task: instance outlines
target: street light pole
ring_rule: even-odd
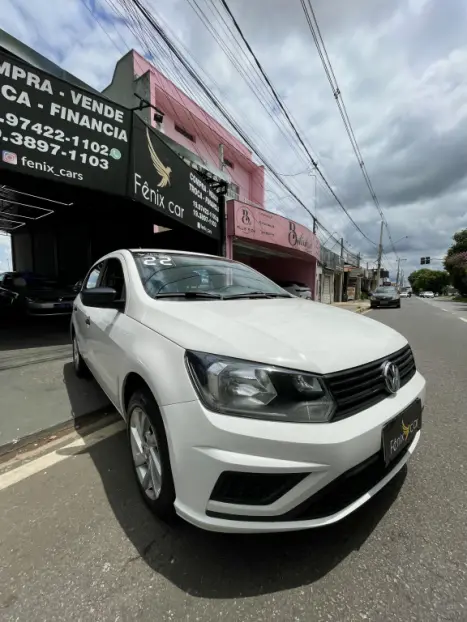
[[[407,259],[398,257],[397,262],[398,262],[397,273],[396,282],[396,286],[399,286],[401,273],[400,269],[400,265],[401,261],[407,261],[405,260]]]
[[[381,221],[380,236],[378,249],[377,266],[376,289],[380,284],[381,264],[382,260],[383,246],[383,231],[384,223],[385,222]]]

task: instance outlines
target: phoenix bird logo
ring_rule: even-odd
[[[157,186],[163,188],[170,184],[170,177],[172,170],[170,167],[165,167],[156,152],[150,139],[150,135],[148,129],[146,131],[147,136],[148,148],[153,165],[158,174],[160,175],[161,179]]]
[[[402,420],[402,431],[404,439],[405,441],[408,438],[410,430],[409,426],[406,426],[404,422]]]

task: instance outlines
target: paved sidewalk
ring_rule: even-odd
[[[41,330],[26,327],[20,329],[0,330],[0,454],[8,449],[12,443],[16,446],[45,431],[53,431],[73,423],[75,419],[103,410],[112,410],[108,400],[94,380],[81,380],[76,377],[73,370],[69,335],[66,327],[62,330]]]
[[[360,301],[353,301],[337,303],[333,303],[333,307],[334,306],[351,311],[357,313],[362,313],[368,311],[370,308],[370,304],[368,300],[362,300]]]

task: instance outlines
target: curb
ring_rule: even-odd
[[[27,450],[30,446],[54,440],[58,437],[63,436],[73,430],[80,430],[97,424],[100,418],[106,417],[104,425],[108,424],[110,420],[108,417],[117,419],[121,417],[114,411],[109,411],[109,407],[107,406],[88,413],[84,414],[72,419],[38,431],[25,436],[16,441],[9,442],[0,446],[0,461],[3,461],[15,454],[19,452]]]

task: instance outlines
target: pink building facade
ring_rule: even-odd
[[[309,286],[315,299],[316,271],[320,253],[319,241],[313,232],[295,222],[265,210],[265,181],[264,168],[255,163],[251,151],[137,52],[131,51],[117,63],[113,80],[104,93],[125,106],[136,108],[142,101],[147,103],[138,114],[148,123],[165,135],[170,145],[191,165],[205,167],[212,173],[217,174],[229,184],[226,207],[226,229],[225,256],[244,262],[276,281],[295,281]]]

